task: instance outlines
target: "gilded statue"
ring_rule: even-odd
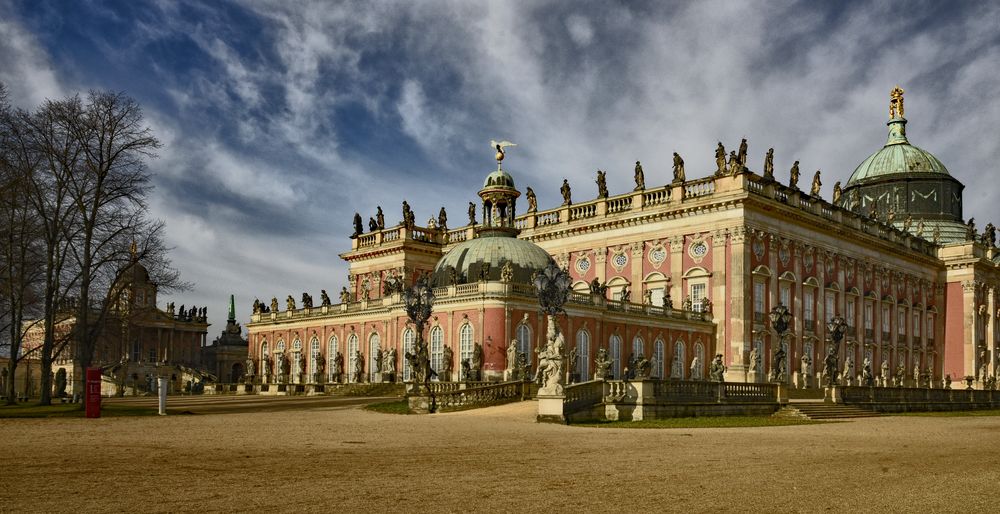
[[[563,206],[567,206],[572,204],[571,197],[571,188],[569,184],[567,179],[564,179],[560,191],[563,198]]]
[[[740,146],[739,144],[738,159],[741,167],[745,167],[747,156],[747,142],[746,138],[742,138]]]
[[[278,310],[278,301],[276,297],[272,297],[272,299],[270,303],[270,311],[273,312],[277,312]]]
[[[905,91],[897,85],[891,90],[890,94],[889,113],[890,119],[899,118],[904,118],[904,112],[903,95]]]
[[[608,198],[608,191],[606,183],[606,176],[605,172],[601,170],[597,170],[596,183],[598,187],[598,198]]]
[[[636,191],[645,190],[644,173],[640,161],[636,161],[634,171],[634,178],[636,186],[634,190]]]
[[[288,295],[286,301],[286,306],[288,311],[292,311],[296,309],[296,306],[294,298],[290,295]]]
[[[673,182],[676,183],[684,182],[686,179],[685,175],[684,162],[677,152],[673,152]]]
[[[798,188],[797,184],[800,176],[799,165],[799,161],[795,161],[792,166],[790,170],[790,175],[789,188],[797,190]]]
[[[500,168],[500,162],[504,159],[505,155],[504,148],[509,147],[517,146],[516,144],[505,140],[498,142],[492,139],[490,143],[491,148],[496,150],[495,158],[498,164],[498,171]]]
[[[531,187],[526,187],[526,196],[528,203],[528,212],[537,212],[537,198],[534,192]]]
[[[842,191],[841,182],[837,181],[834,186],[833,191],[833,203],[839,206],[842,198]]]
[[[770,147],[766,154],[764,163],[763,174],[763,178],[767,180],[774,180],[774,167],[773,163],[774,153],[774,149]]]
[[[717,166],[716,175],[721,175],[725,174],[726,170],[726,153],[723,144],[719,141],[717,147],[715,154],[715,158]]]
[[[822,184],[820,179],[821,171],[817,170],[814,175],[810,191],[810,195],[814,197],[819,197],[821,189]]]

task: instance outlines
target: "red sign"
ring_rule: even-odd
[[[101,368],[86,368],[85,395],[86,418],[99,418],[101,405],[101,387],[102,383],[101,378]]]

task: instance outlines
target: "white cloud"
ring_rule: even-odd
[[[566,26],[570,36],[574,42],[579,46],[584,47],[588,46],[591,42],[594,36],[594,32],[589,20],[584,16],[577,14],[573,14],[566,18]]]
[[[0,9],[0,81],[7,86],[12,104],[23,108],[32,109],[48,99],[57,99],[63,96],[63,89],[45,51],[40,47],[34,37],[18,24],[13,17],[7,17]]]

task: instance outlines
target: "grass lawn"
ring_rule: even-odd
[[[939,417],[956,417],[979,416],[1000,416],[1000,409],[982,409],[980,410],[939,411],[898,413],[886,414],[893,416],[916,416]]]
[[[60,417],[86,417],[81,405],[71,404],[54,404],[50,406],[41,406],[31,403],[9,406],[0,404],[0,418],[37,418]],[[101,410],[101,417],[139,416],[157,415],[156,408],[125,405],[105,404]]]
[[[366,405],[364,408],[371,411],[392,414],[412,414],[409,410],[408,403],[409,402],[405,399],[400,400],[377,403]]]
[[[660,419],[637,421],[613,421],[572,424],[576,426],[606,428],[666,429],[673,428],[724,428],[802,425],[826,423],[822,421],[790,418],[777,418],[769,416],[720,416],[718,417],[692,417]]]

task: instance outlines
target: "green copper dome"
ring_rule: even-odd
[[[847,184],[849,186],[901,175],[905,175],[909,178],[929,178],[934,175],[950,175],[946,167],[931,153],[910,144],[905,135],[905,128],[906,120],[902,118],[894,118],[888,122],[889,128],[888,140],[884,147],[867,158],[854,171]]]
[[[502,266],[507,262],[511,263],[513,271],[513,282],[530,283],[532,276],[535,272],[545,268],[552,259],[546,251],[531,242],[519,239],[507,233],[499,233],[493,234],[484,230],[479,237],[460,243],[452,249],[436,264],[431,282],[436,286],[444,286],[450,283],[450,267],[454,268],[458,284],[477,282],[485,265],[489,264],[488,280],[499,280]]]
[[[513,177],[508,173],[502,169],[498,169],[487,176],[484,182],[483,187],[484,189],[494,187],[498,187],[515,188]]]

